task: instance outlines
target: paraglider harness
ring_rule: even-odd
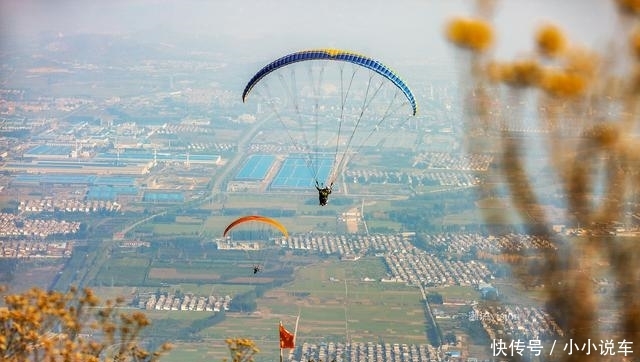
[[[328,203],[328,198],[332,191],[333,182],[331,182],[330,186],[324,187],[321,188],[316,179],[316,183],[315,186],[319,193],[319,204],[320,206],[324,206]]]

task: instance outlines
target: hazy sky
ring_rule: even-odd
[[[404,61],[408,59],[438,59],[451,53],[443,39],[442,28],[450,16],[472,14],[473,0],[197,0],[0,0],[0,41],[4,42],[44,32],[56,34],[96,33],[140,34],[154,32],[160,36],[168,30],[182,34],[187,37],[221,37],[237,41],[237,47],[250,47],[255,41],[272,46],[273,54],[265,54],[265,60],[289,51],[313,47],[337,47]],[[591,44],[595,41],[601,42],[610,35],[613,24],[612,0],[498,0],[496,19],[498,30],[498,54],[510,56],[531,48],[531,40],[534,27],[547,19],[562,24],[572,38]]]

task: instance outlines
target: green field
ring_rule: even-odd
[[[192,223],[174,223],[170,224],[162,223],[152,223],[153,227],[152,230],[154,234],[159,236],[174,235],[182,235],[197,234],[201,229],[201,225]]]
[[[311,341],[344,340],[348,337],[355,341],[368,341],[380,339],[392,341],[415,341],[423,344],[426,340],[424,330],[424,314],[417,289],[393,284],[383,284],[377,281],[364,282],[359,279],[365,274],[376,277],[384,273],[384,266],[380,259],[375,259],[363,261],[363,269],[356,273],[359,262],[327,261],[300,269],[293,283],[269,292],[259,302],[259,310],[265,319],[282,320],[291,324],[295,319],[297,310],[301,315],[298,338]]]
[[[318,210],[317,203],[312,201],[317,200],[317,193],[313,188],[309,192],[275,193],[257,193],[253,194],[241,193],[228,193],[224,195],[224,205],[228,206],[232,205],[233,208],[250,210],[253,208],[274,208],[286,210],[294,210],[302,215],[309,214],[316,214]],[[220,209],[221,205],[215,204],[210,206],[213,209]],[[311,202],[308,204],[304,203],[307,199]]]
[[[148,257],[139,257],[131,256],[133,257],[111,258],[107,259],[95,279],[98,284],[107,285],[132,286],[141,285],[144,281],[150,261]]]
[[[221,361],[225,358],[229,358],[226,345],[223,340],[212,340],[208,339],[203,343],[184,343],[174,344],[174,348],[167,355],[162,357],[160,361],[178,361],[201,362]]]
[[[226,313],[225,321],[205,329],[199,335],[208,342],[202,344],[178,343],[175,348],[163,361],[200,360],[220,360],[227,355],[224,339],[231,337],[246,337],[255,340],[261,350],[260,357],[270,360],[276,359],[278,354],[278,340],[277,327],[280,320],[293,331],[298,313],[300,313],[297,342],[319,343],[329,341],[382,341],[394,343],[427,343],[423,306],[418,289],[395,283],[382,283],[377,280],[387,272],[381,258],[370,257],[353,262],[331,260],[307,265],[296,272],[295,282],[271,290],[258,300],[258,310],[253,313]],[[209,293],[206,286],[198,287],[180,284],[181,291],[192,290]],[[151,318],[155,320],[177,318],[172,314],[152,313]],[[377,281],[361,281],[365,276]],[[214,290],[219,287],[211,285]]]

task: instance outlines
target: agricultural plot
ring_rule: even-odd
[[[355,262],[330,261],[308,266],[298,271],[295,282],[266,293],[264,297],[258,300],[258,310],[251,318],[251,337],[260,340],[274,334],[274,327],[280,319],[289,324],[294,323],[298,311],[301,315],[298,333],[299,341],[317,342],[330,340],[343,341],[349,339],[353,341],[368,341],[380,339],[391,342],[405,342],[426,343],[425,322],[424,310],[418,289],[396,284],[385,284],[374,278],[385,274],[385,268],[381,260],[372,258],[371,260],[363,260],[362,270],[358,272],[359,261]],[[228,318],[222,324],[227,328],[226,332],[240,332],[233,327],[234,318]],[[371,281],[363,281],[364,274],[370,275]],[[264,334],[257,332],[264,329]]]
[[[196,269],[186,269],[179,270],[175,268],[151,268],[149,272],[149,280],[154,280],[154,279],[167,281],[174,280],[195,280],[208,282],[218,280],[220,277],[220,275]]]
[[[281,256],[280,249],[273,248],[256,251],[224,250],[218,250],[210,243],[202,244],[187,239],[161,243],[151,248],[125,252],[118,249],[112,252],[111,256],[103,261],[95,278],[91,282],[97,286],[117,286],[154,287],[176,285],[183,283],[199,285],[208,285],[218,283],[245,284],[252,285],[271,283],[277,278],[284,277],[282,269],[290,266],[290,262],[280,260]],[[264,278],[260,275],[253,275],[253,268],[256,264],[260,265],[264,271],[275,274]]]
[[[199,342],[201,343],[175,343],[172,350],[160,359],[164,362],[180,362],[184,361],[197,362],[202,362],[221,361],[225,358],[229,359],[229,354],[226,343],[223,339],[218,339],[216,340],[206,340],[205,343]]]
[[[200,224],[190,223],[173,223],[169,224],[165,223],[153,223],[153,231],[154,235],[164,236],[171,235],[186,235],[198,233],[201,228]]]
[[[343,342],[349,340],[355,342],[382,341],[392,343],[427,343],[424,305],[419,290],[400,283],[383,283],[379,280],[386,276],[387,270],[382,258],[367,257],[351,262],[311,259],[295,271],[295,281],[266,292],[257,302],[257,311],[249,313],[226,312],[223,322],[200,330],[197,336],[207,343],[178,342],[172,352],[162,360],[170,361],[193,360],[221,360],[229,355],[224,340],[230,337],[242,337],[254,339],[261,351],[256,361],[272,361],[278,357],[278,344],[277,325],[282,320],[288,328],[294,329],[296,317],[300,312],[300,322],[298,328],[298,343],[320,343],[330,341]],[[109,285],[112,277],[117,283],[128,274],[130,286],[141,280],[138,275],[147,275],[145,286],[136,288],[138,293],[168,292],[192,293],[198,295],[235,295],[255,288],[261,284],[261,278],[250,275],[251,263],[243,251],[210,251],[196,254],[197,245],[162,244],[159,249],[153,252],[154,258],[150,263],[147,255],[118,254],[103,266],[104,272],[100,273],[103,285]],[[172,331],[184,330],[197,321],[215,315],[211,312],[146,311],[153,323],[152,334],[158,338],[173,338]],[[279,270],[288,265],[300,265],[300,260],[289,261],[287,257],[278,253],[266,264],[266,269]]]
[[[110,258],[105,261],[96,277],[96,284],[101,285],[136,286],[144,284],[144,281],[150,261],[147,257],[136,257],[132,256],[130,257]]]
[[[237,259],[233,257],[229,259],[201,260],[166,262],[162,262],[158,261],[154,262],[149,272],[148,281],[153,282],[176,283],[186,282],[197,283],[213,283],[239,277],[248,277],[252,272],[252,265],[248,263],[244,259]]]

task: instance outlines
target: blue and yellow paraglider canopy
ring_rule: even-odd
[[[417,112],[417,107],[415,99],[411,91],[401,79],[395,73],[382,63],[369,57],[352,52],[336,49],[325,48],[319,49],[304,50],[286,55],[268,64],[258,71],[248,82],[242,94],[242,99],[244,103],[248,95],[256,84],[263,78],[270,73],[278,69],[294,63],[310,60],[331,60],[349,62],[371,70],[386,78],[402,91],[408,100],[412,108],[414,116]]]

